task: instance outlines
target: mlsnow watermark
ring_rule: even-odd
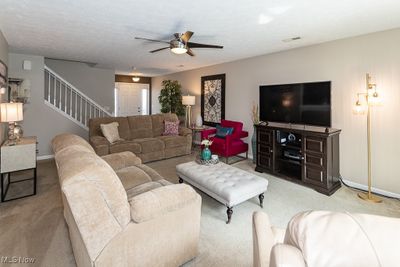
[[[0,256],[0,263],[5,264],[16,264],[14,263],[23,264],[34,264],[36,260],[36,258],[27,257],[15,256]]]

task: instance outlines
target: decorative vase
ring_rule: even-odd
[[[200,114],[198,114],[196,118],[196,127],[202,127],[203,123],[203,122],[202,118]]]
[[[256,136],[256,128],[254,125],[253,130],[253,134],[251,140],[252,149],[253,161],[254,165],[256,162],[256,145],[257,141]]]
[[[203,160],[210,160],[211,158],[212,153],[211,152],[209,148],[207,147],[205,147],[202,151],[201,155]]]

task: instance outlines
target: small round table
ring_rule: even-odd
[[[203,126],[199,127],[195,126],[196,127],[190,127],[188,128],[192,130],[192,145],[194,149],[196,145],[197,145],[196,142],[195,137],[197,133],[200,133],[200,137],[202,132],[206,130],[215,129],[215,127],[207,126]],[[199,145],[201,145],[201,144],[197,144]],[[200,142],[201,143],[201,139]]]

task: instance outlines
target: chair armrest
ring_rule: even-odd
[[[276,244],[272,249],[271,254],[270,267],[295,266],[293,267],[305,267],[306,265],[301,251],[297,248],[293,246],[286,244]]]
[[[192,130],[188,129],[190,128],[183,127],[179,127],[179,135],[182,136],[192,135]]]
[[[217,131],[216,128],[211,128],[213,129],[206,129],[202,131],[201,132],[201,140],[208,139],[209,139],[210,135],[215,135]]]
[[[126,152],[115,153],[103,156],[102,155],[102,159],[106,161],[113,169],[115,171],[119,170],[126,167],[140,165],[142,162],[140,158],[138,157],[133,153],[129,151],[124,151]]]
[[[242,131],[240,135],[240,138],[244,138],[248,137],[249,134],[248,131]]]
[[[270,254],[272,249],[275,244],[275,240],[276,240],[273,229],[271,226],[269,218],[267,214],[263,212],[258,211],[253,213],[253,267],[270,267]]]
[[[91,136],[89,139],[89,141],[90,145],[94,148],[95,152],[100,156],[109,154],[109,148],[110,144],[106,138],[101,136]]]
[[[134,222],[139,223],[153,219],[162,215],[182,208],[194,202],[200,197],[189,185],[181,184],[175,184],[157,188],[136,196],[130,199],[131,218]]]

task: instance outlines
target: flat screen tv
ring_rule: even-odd
[[[330,80],[325,82],[317,82],[275,85],[264,85],[260,86],[260,120],[267,122],[274,122],[300,124],[327,127],[331,127],[331,84]]]

